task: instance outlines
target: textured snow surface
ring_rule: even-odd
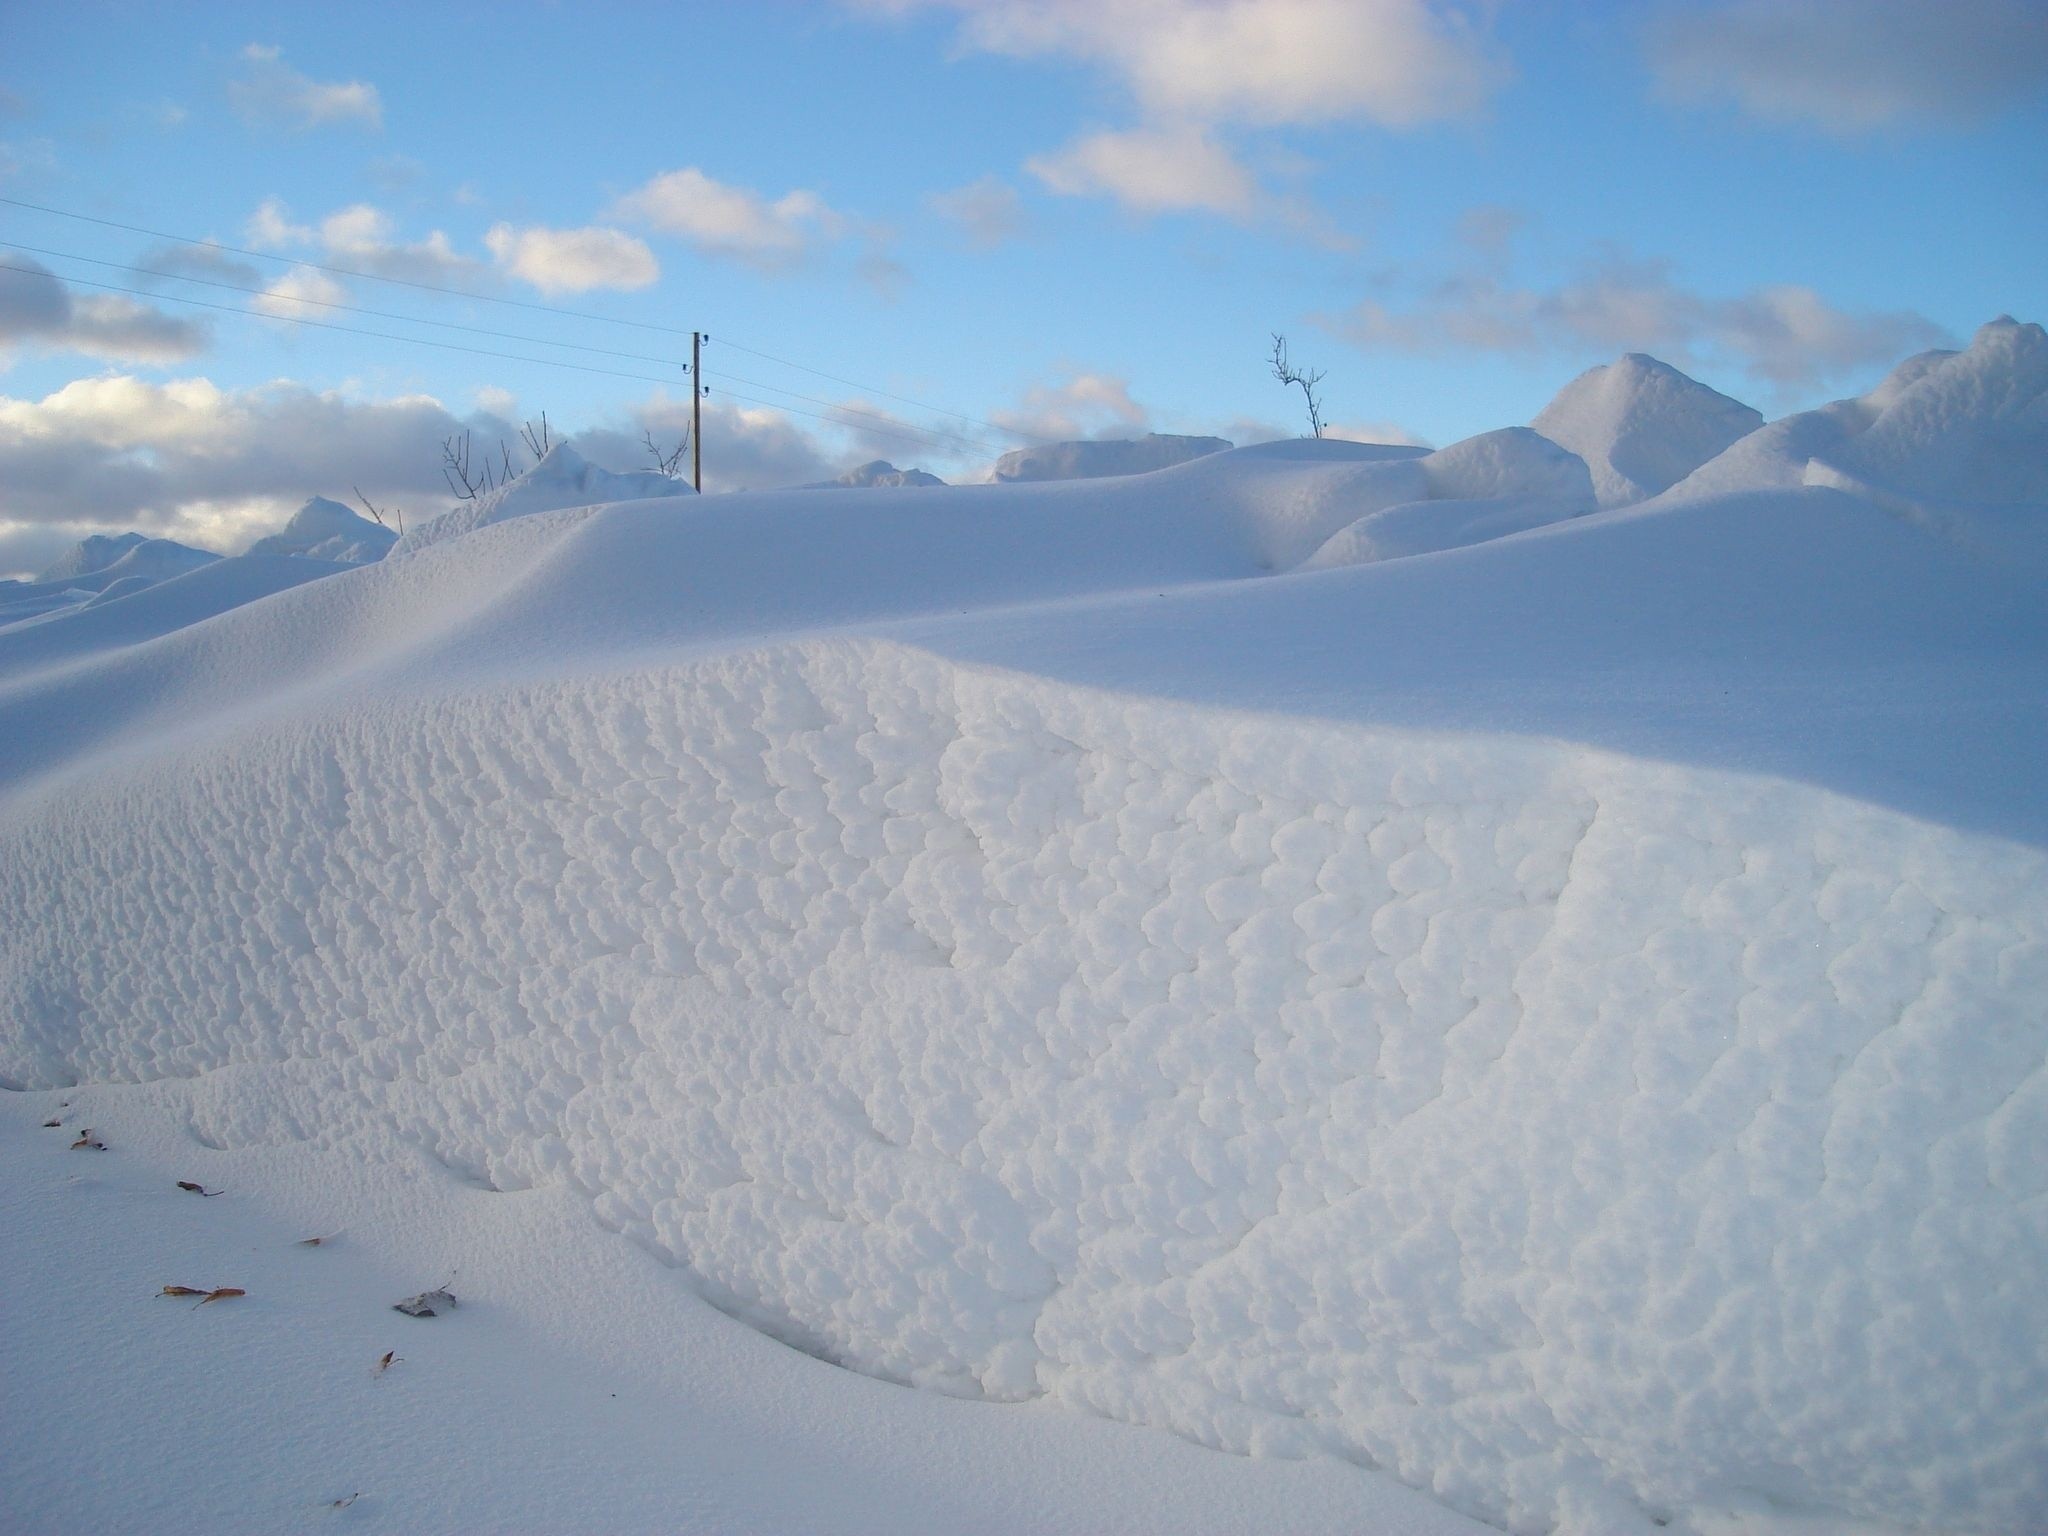
[[[2048,1507],[2048,847],[2048,604],[2023,552],[2043,521],[2028,480],[2036,330],[2005,325],[1777,436],[1750,488],[1597,513],[1587,464],[1536,431],[1510,428],[1435,452],[1327,442],[1271,443],[1107,482],[641,499],[563,459],[380,563],[72,654],[6,650],[234,571],[237,561],[0,639],[0,1081],[26,1088],[183,1082],[194,1135],[229,1152],[407,1143],[492,1188],[569,1194],[723,1310],[822,1359],[948,1394],[1062,1404],[1257,1456],[1331,1455],[1380,1469],[1513,1532],[1798,1531],[1825,1522],[2018,1536]],[[1890,420],[1882,436],[1977,469],[1940,483],[2003,520],[1938,525],[1906,449],[1841,450]],[[1840,483],[1810,485],[1782,448],[1829,441]],[[1725,484],[1766,427],[1707,465]]]
[[[849,643],[360,713],[96,775],[17,818],[0,841],[0,1072],[25,1085],[243,1072],[247,1089],[201,1116],[213,1144],[332,1138],[381,1118],[501,1189],[569,1180],[607,1222],[694,1274],[715,1303],[827,1358],[942,1391],[1056,1399],[1240,1451],[1352,1455],[1515,1529],[1677,1510],[1746,1489],[1786,1504],[1975,1530],[2016,1530],[2048,1500],[2048,1347],[2040,1330],[2048,1079],[2030,1010],[2048,983],[2048,859],[1789,786],[1622,763],[1581,751],[1191,717]]]

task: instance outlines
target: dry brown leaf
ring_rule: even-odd
[[[379,1360],[375,1369],[375,1373],[381,1375],[396,1363],[402,1363],[403,1357],[396,1356],[395,1351],[387,1351]]]
[[[332,1500],[329,1507],[336,1509],[344,1509],[350,1506],[361,1496],[358,1491],[344,1498]]]
[[[91,1128],[83,1130],[77,1140],[71,1144],[70,1150],[88,1149],[99,1150],[107,1150],[106,1144],[97,1138]]]
[[[52,1118],[43,1122],[43,1128],[60,1128],[62,1124],[61,1118]]]
[[[179,1285],[166,1285],[160,1290],[160,1295],[170,1297],[182,1297],[201,1296],[207,1294],[200,1289]]]
[[[246,1296],[247,1292],[243,1288],[229,1287],[221,1287],[208,1292],[197,1305],[202,1306],[219,1300],[236,1298]]]
[[[209,1191],[197,1182],[177,1181],[177,1187],[181,1190],[198,1194],[204,1198],[212,1198],[224,1192],[220,1191]]]

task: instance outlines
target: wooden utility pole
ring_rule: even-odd
[[[702,436],[701,431],[701,400],[704,392],[701,380],[701,333],[692,331],[692,361],[691,368],[693,400],[691,437],[693,460],[693,489],[701,495]]]

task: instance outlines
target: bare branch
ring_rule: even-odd
[[[541,422],[538,432],[530,421],[522,427],[522,436],[527,446],[537,461],[545,456],[551,444],[551,438],[546,416],[544,410],[541,415]]]
[[[475,476],[470,468],[471,452],[471,432],[465,428],[458,448],[457,439],[452,436],[443,439],[443,473],[451,491],[459,500],[473,501],[490,488],[488,464],[482,477]]]
[[[1304,395],[1309,423],[1315,438],[1323,438],[1325,427],[1322,416],[1322,404],[1317,397],[1316,389],[1326,374],[1326,370],[1304,370],[1294,367],[1288,359],[1286,338],[1276,332],[1273,336],[1273,351],[1269,361],[1275,378],[1284,385],[1301,387]]]
[[[673,452],[664,454],[653,438],[650,430],[643,430],[644,441],[657,471],[670,478],[680,478],[682,461],[690,441],[689,429],[686,425],[681,439]]]
[[[404,530],[402,509],[395,507],[391,509],[395,522],[395,530],[392,523],[387,521],[383,511],[370,502],[359,486],[353,486],[356,495],[368,514],[377,525],[394,531],[402,537]]]

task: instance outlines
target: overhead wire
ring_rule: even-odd
[[[603,323],[684,336],[694,334],[690,329],[670,327],[537,302],[469,291],[386,274],[359,270],[167,232],[0,195],[0,204],[85,222],[185,245],[256,259],[308,267],[334,275],[399,285],[446,296],[525,309]]]
[[[458,288],[183,235],[18,198],[0,196],[0,204],[122,231],[185,246],[450,297],[677,336],[696,335],[692,330]],[[679,381],[618,370],[396,335],[327,322],[49,273],[59,280],[115,292],[439,349],[659,383]],[[818,369],[720,336],[718,344],[774,364],[1014,438],[1043,443],[1052,439]],[[732,377],[738,382],[880,424],[860,429],[936,446],[991,451],[989,443],[939,427],[917,427],[876,412],[846,406],[761,381]],[[289,296],[289,302],[516,341],[673,366],[687,373],[687,365],[662,358],[384,311],[335,301]],[[15,249],[263,297],[263,292],[218,280],[20,244]],[[767,400],[737,395],[754,403],[845,426],[848,422]],[[29,268],[12,267],[29,275],[44,275]]]
[[[570,362],[562,359],[533,357],[423,338],[397,335],[303,317],[278,314],[177,295],[159,294],[142,289],[53,273],[45,269],[0,262],[0,269],[49,278],[61,282],[174,303],[179,303],[260,319],[336,331],[378,339],[602,375],[670,385],[682,384],[687,381]]]
[[[775,356],[731,340],[721,334],[717,343],[779,365],[790,368],[921,409],[980,425],[1001,433],[1042,443],[1050,443],[1056,440],[937,406]]]
[[[531,344],[560,347],[601,355],[678,367],[687,373],[688,365],[676,359],[607,348],[386,311],[348,303],[243,286],[219,280],[9,241],[0,240],[0,246],[58,259],[81,262],[179,282],[191,283],[288,303],[309,305],[406,323],[460,331]],[[268,318],[282,318],[265,310]],[[66,274],[50,273],[62,279]]]

